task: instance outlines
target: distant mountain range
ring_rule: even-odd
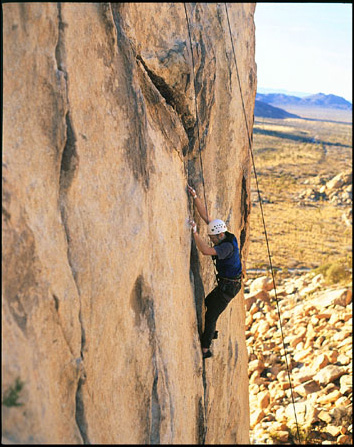
[[[352,111],[352,104],[343,98],[332,94],[326,95],[322,93],[301,97],[279,93],[257,93],[255,104],[255,116],[267,118],[276,118],[280,119],[287,118],[299,118],[301,117],[285,110],[287,108],[295,112],[300,113],[302,107],[315,110],[318,109],[324,109],[339,110]]]
[[[300,118],[300,116],[288,112],[280,108],[272,106],[271,105],[256,99],[255,104],[255,108],[254,112],[255,116],[259,117],[268,118],[280,119],[289,118]]]
[[[303,97],[311,95],[313,93],[307,92],[291,91],[283,89],[265,88],[258,86],[257,87],[257,92],[260,93],[264,94],[273,93],[282,93],[288,95],[296,96],[299,97]]]
[[[348,101],[341,97],[332,94],[328,95],[321,93],[316,94],[304,97],[300,97],[288,95],[280,93],[273,93],[265,94],[257,93],[256,99],[264,103],[269,104],[276,107],[295,106],[318,107],[335,109],[348,110],[352,110],[352,104]]]

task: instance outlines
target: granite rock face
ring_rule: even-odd
[[[185,219],[194,212],[185,188],[189,181],[201,197],[206,194],[209,216],[223,218],[238,238],[245,266],[248,248],[251,171],[247,130],[251,135],[256,87],[256,69],[254,59],[254,4],[229,4],[228,9],[242,91],[241,97],[224,4],[186,4],[195,66],[196,108],[189,37],[183,3],[8,3],[3,5],[4,74],[3,131],[3,358],[2,375],[3,443],[115,444],[249,443],[248,357],[245,340],[245,308],[242,290],[218,320],[219,337],[214,343],[214,358],[202,361],[199,337],[203,327],[204,297],[214,285],[213,262],[197,252]],[[207,238],[205,225],[195,216],[202,235]],[[203,184],[200,156],[202,160],[205,190]]]

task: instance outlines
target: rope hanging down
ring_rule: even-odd
[[[203,189],[204,200],[206,216],[209,223],[209,217],[206,198],[205,185],[203,170],[203,165],[201,153],[200,139],[199,122],[199,117],[197,101],[197,97],[195,77],[194,72],[195,74],[195,65],[191,38],[190,25],[187,12],[186,4],[183,2],[185,12],[186,20],[187,24],[191,55],[192,61],[192,74],[194,90],[194,96],[196,115],[196,123],[198,139],[199,156],[201,168],[201,173]]]
[[[281,333],[282,342],[285,355],[286,366],[291,393],[292,403],[293,405],[299,443],[301,444],[301,442],[297,417],[289,368],[283,333],[280,311],[275,282],[274,271],[272,264],[268,238],[265,221],[263,207],[260,192],[257,173],[252,148],[252,144],[247,119],[238,69],[236,56],[232,36],[232,35],[227,5],[225,2],[225,7],[230,37],[236,70],[245,121],[249,146],[256,183],[256,186],[259,200],[263,225],[266,242],[269,261],[272,277],[276,301]],[[196,122],[198,138],[199,156],[200,160],[203,189],[205,208],[208,221],[209,219],[206,199],[205,184],[203,170],[203,166],[200,143],[199,118],[195,78],[195,66],[190,29],[190,25],[186,8],[186,4],[184,3],[185,14],[187,23],[192,63],[192,73],[194,89],[194,95],[196,114]]]
[[[192,61],[192,74],[194,90],[194,96],[196,115],[196,123],[198,139],[199,157],[200,160],[201,174],[203,189],[204,202],[207,221],[209,222],[209,216],[206,198],[206,192],[205,185],[203,164],[201,150],[200,141],[199,118],[197,99],[196,85],[195,78],[195,65],[193,52],[191,36],[190,27],[190,23],[188,17],[186,5],[187,4],[183,3],[184,7],[187,25],[190,45],[190,49]],[[217,261],[213,260],[214,273],[215,277],[215,282],[217,282],[217,277],[216,262]]]
[[[253,154],[250,134],[248,126],[247,117],[245,109],[240,80],[235,52],[232,35],[227,6],[226,2],[225,7],[229,31],[232,48],[235,64],[237,77],[238,81],[242,104],[246,127],[249,146],[253,167],[258,195],[260,206],[263,225],[267,248],[274,289],[280,326],[282,342],[285,355],[286,365],[289,382],[291,393],[292,403],[293,405],[299,443],[301,444],[301,440],[299,430],[295,405],[291,380],[290,375],[288,362],[287,357],[287,352],[285,346],[284,338],[281,320],[279,305],[276,289],[275,281],[274,272],[272,264],[270,251],[263,209],[262,201],[259,188],[257,173],[255,166],[254,158]]]

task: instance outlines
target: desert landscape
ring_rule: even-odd
[[[352,193],[352,139],[351,114],[342,110],[319,109],[315,120],[316,109],[301,110],[305,118],[272,119],[255,116],[253,148],[275,280],[271,276],[256,181],[252,179],[251,240],[245,289],[246,315],[246,334],[249,362],[251,429],[251,442],[255,444],[298,444],[300,439],[302,444],[352,444]],[[299,113],[299,109],[287,109],[288,112]]]

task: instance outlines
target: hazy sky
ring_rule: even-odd
[[[282,89],[294,92],[336,94],[352,102],[352,4],[338,3],[257,3],[255,15],[256,35],[256,55],[258,87],[263,88]]]

